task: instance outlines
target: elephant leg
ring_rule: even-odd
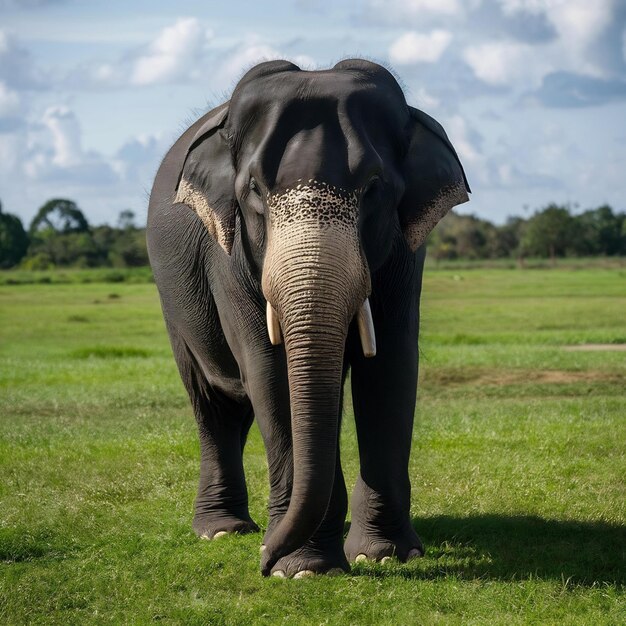
[[[378,560],[393,556],[403,561],[423,553],[422,543],[413,528],[410,517],[410,482],[408,472],[417,383],[417,319],[408,324],[390,319],[376,325],[378,353],[375,359],[366,359],[358,355],[357,337],[353,331],[349,340],[354,356],[351,375],[353,399],[360,458],[360,473],[355,486],[351,502],[351,525],[345,544],[346,556],[350,562],[363,558]]]
[[[248,499],[242,455],[246,437],[253,420],[253,413],[249,400],[234,400],[210,385],[193,355],[182,339],[170,330],[170,336],[178,368],[191,401],[198,426],[200,449],[200,477],[193,523],[194,532],[201,538],[212,539],[219,533],[242,533],[255,532],[259,529],[248,513]]]
[[[333,488],[329,505],[322,523],[315,533],[301,548],[281,558],[272,569],[273,574],[289,577],[311,572],[320,573],[348,571],[349,567],[343,549],[343,537],[345,520],[347,512],[347,493],[338,448]],[[255,402],[255,410],[258,423],[266,446],[270,483],[269,522],[263,543],[272,533],[286,512],[289,504],[293,480],[293,461],[288,388],[281,391],[276,389],[272,391],[271,398],[280,401],[271,407]]]

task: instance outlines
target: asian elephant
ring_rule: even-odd
[[[397,556],[402,562],[424,552],[411,523],[408,467],[417,387],[419,305],[426,236],[452,206],[468,201],[469,188],[462,166],[442,127],[425,113],[408,106],[400,86],[388,70],[372,62],[352,58],[323,71],[304,71],[288,61],[264,62],[245,73],[228,101],[193,123],[174,144],[160,165],[150,196],[147,235],[149,254],[175,359],[197,419],[201,451],[200,476],[193,526],[198,536],[211,539],[226,532],[243,533],[259,530],[249,514],[242,455],[248,431],[255,416],[266,447],[270,481],[269,522],[263,539],[261,569],[263,575],[295,576],[349,569],[349,561]],[[343,385],[350,367],[361,471],[351,499],[351,527],[343,544],[347,499],[338,445]]]

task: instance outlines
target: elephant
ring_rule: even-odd
[[[250,515],[242,455],[249,429],[255,417],[266,449],[269,479],[268,523],[261,545],[261,574],[288,577],[350,571],[350,562],[396,556],[402,563],[425,552],[411,522],[409,462],[417,390],[419,310],[426,237],[449,209],[468,200],[470,189],[461,163],[441,124],[407,103],[402,89],[391,71],[369,60],[345,59],[330,69],[305,71],[289,61],[266,61],[248,70],[235,87],[229,100],[205,114],[184,131],[164,158],[155,177],[149,201],[147,229],[148,252],[175,361],[198,423],[201,469],[192,528],[199,537],[210,539],[229,533],[259,532]],[[351,523],[344,542],[348,497],[340,460],[339,439],[343,392],[349,370],[361,470],[351,498]]]

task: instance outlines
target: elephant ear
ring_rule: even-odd
[[[190,130],[186,152],[176,186],[174,202],[187,205],[197,214],[206,228],[227,254],[231,254],[235,229],[235,216],[236,202],[234,190],[235,173],[232,161],[231,151],[223,130],[228,113],[228,103],[202,117]]]
[[[405,191],[398,208],[402,229],[412,252],[422,245],[428,235],[439,221],[453,207],[468,201],[470,188],[460,161],[442,126],[430,116],[410,106],[410,146],[404,162]]]

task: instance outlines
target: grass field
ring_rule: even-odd
[[[406,564],[358,564],[349,576],[298,580],[264,579],[258,574],[260,534],[202,542],[190,530],[198,467],[198,451],[194,421],[170,354],[153,283],[129,282],[11,285],[5,273],[0,290],[0,624],[69,624],[400,624],[467,623],[626,624],[626,351],[567,351],[566,345],[626,343],[626,269],[494,270],[429,270],[424,283],[420,386],[411,465],[414,525],[428,548],[425,558]],[[261,439],[254,426],[245,452],[251,511],[257,523],[266,524],[267,473]],[[346,402],[342,449],[349,487],[354,483],[358,462],[350,400]]]

